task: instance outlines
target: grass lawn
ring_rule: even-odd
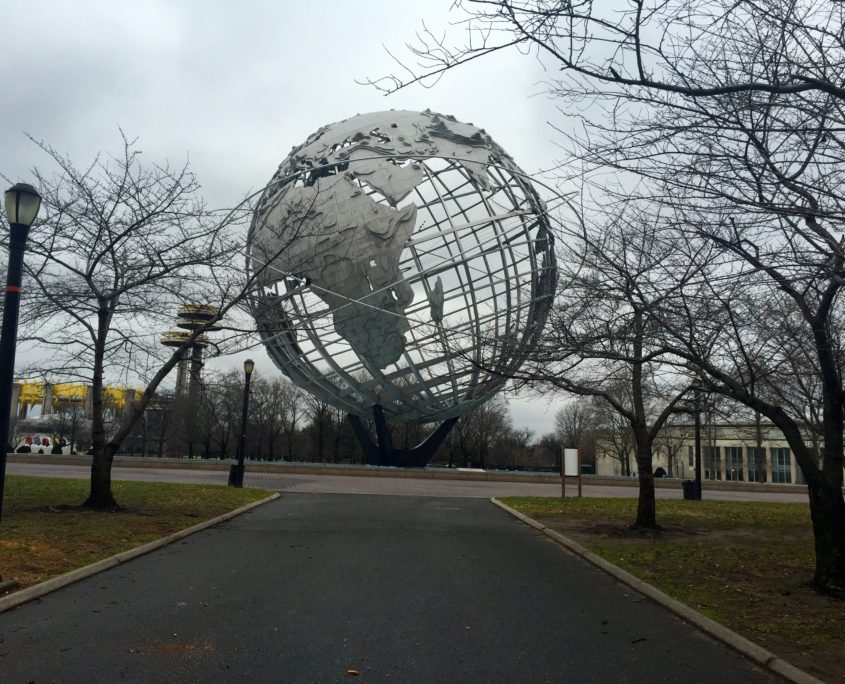
[[[814,555],[808,505],[778,503],[657,500],[657,518],[663,529],[652,533],[628,529],[635,517],[636,501],[629,499],[503,497],[502,502],[573,539],[600,556],[827,682],[845,682],[845,601],[813,592],[809,585],[813,575]]]
[[[116,512],[99,512],[81,508],[79,504],[87,497],[88,480],[10,476],[6,479],[5,498],[0,525],[0,576],[4,580],[15,580],[23,588],[151,541],[268,496],[269,492],[257,489],[238,489],[225,486],[131,482],[113,482],[113,493],[123,510]]]

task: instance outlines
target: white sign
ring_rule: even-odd
[[[578,476],[578,450],[574,448],[566,448],[564,451],[564,470],[565,476]]]

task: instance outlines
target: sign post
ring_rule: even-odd
[[[577,459],[578,481],[578,497],[581,498],[582,496],[582,464],[581,460],[580,451],[576,450],[577,452]]]
[[[560,473],[561,479],[561,494],[562,498],[566,498],[566,487],[565,466],[565,462],[564,451],[563,447],[560,447],[559,452]]]
[[[565,489],[566,476],[578,476],[578,495],[581,496],[581,488],[580,467],[578,449],[567,448],[563,450],[562,469],[562,482]]]

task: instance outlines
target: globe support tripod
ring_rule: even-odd
[[[427,465],[458,419],[452,418],[445,420],[425,439],[415,447],[408,449],[397,448],[393,445],[383,408],[377,403],[373,408],[373,415],[377,439],[373,439],[366,425],[360,416],[352,414],[346,415],[364,451],[367,465],[422,468]]]

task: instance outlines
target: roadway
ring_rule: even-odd
[[[380,494],[384,495],[483,498],[510,496],[561,496],[560,484],[516,482],[434,479],[403,477],[380,477],[250,472],[248,462],[244,485],[282,492],[356,494]],[[113,480],[153,481],[210,484],[227,484],[227,471],[197,468],[134,468],[115,465],[112,470]],[[79,478],[89,478],[90,467],[62,464],[35,464],[10,462],[6,465],[8,474]],[[807,494],[798,492],[709,491],[705,489],[704,499],[767,501],[807,503]],[[633,486],[584,485],[583,496],[636,498],[638,489]],[[656,488],[657,498],[680,499],[683,493],[678,489]],[[567,496],[577,495],[577,487],[573,484],[567,486]]]
[[[253,511],[0,615],[0,670],[4,684],[59,681],[68,684],[98,682],[393,682],[414,683],[675,682],[757,683],[778,681],[723,645],[712,640],[484,500],[455,498],[290,493]],[[293,479],[286,477],[273,486],[292,486]],[[377,478],[352,478],[363,484]]]

